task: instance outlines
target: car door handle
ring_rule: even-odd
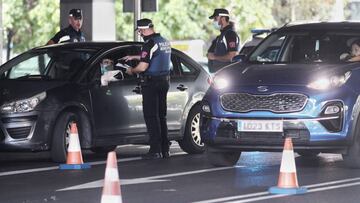
[[[141,87],[139,86],[137,86],[131,91],[137,94],[141,94]]]
[[[179,84],[177,87],[178,90],[183,91],[187,90],[189,88],[183,85],[184,84]]]

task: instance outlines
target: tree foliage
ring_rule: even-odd
[[[21,52],[37,46],[44,45],[49,39],[53,35],[57,32],[59,28],[60,16],[59,3],[58,1],[40,0],[3,0],[4,18],[4,29],[6,32],[4,36],[8,42],[13,44],[13,52]]]
[[[255,27],[270,27],[276,24],[272,17],[271,8],[273,4],[273,0],[253,0],[249,1],[215,0],[199,0],[195,1],[191,0],[159,0],[159,12],[153,13],[143,13],[143,17],[147,17],[152,19],[158,32],[160,32],[169,39],[175,40],[194,39],[201,39],[208,40],[220,32],[216,30],[212,27],[212,21],[208,18],[213,12],[214,8],[225,8],[229,10],[231,14],[231,19],[235,24],[238,31],[242,38],[246,38],[250,35],[249,30]],[[117,2],[116,9],[117,17],[117,32],[117,38],[123,40],[131,40],[132,36],[133,20],[132,13],[122,13],[122,6],[121,2]]]
[[[154,22],[156,31],[162,33],[167,39],[174,40],[201,39],[208,41],[220,32],[214,29],[211,20],[207,18],[212,14],[214,8],[225,8],[229,10],[231,14],[231,20],[235,23],[236,29],[243,41],[251,35],[250,29],[254,28],[273,27],[280,26],[291,20],[292,16],[291,8],[295,8],[295,12],[296,20],[324,20],[329,19],[329,14],[336,0],[313,1],[309,0],[231,0],[158,0],[158,12],[143,13],[143,17],[151,18]],[[14,51],[18,53],[37,46],[45,44],[59,29],[60,14],[59,7],[59,0],[3,0],[4,22],[5,37],[9,36],[12,43]],[[116,38],[119,40],[133,40],[133,13],[123,13],[122,8],[122,0],[115,0],[116,18]]]
[[[277,5],[273,7],[273,15],[278,24],[280,25],[294,21],[323,21],[330,20],[331,16],[331,12],[335,3],[335,0],[324,0],[320,1],[306,0],[279,0]],[[292,11],[293,8],[293,15],[291,15]]]

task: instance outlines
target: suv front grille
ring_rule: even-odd
[[[228,93],[230,94],[225,94],[221,96],[221,104],[223,108],[228,111],[237,112],[262,111],[270,111],[276,113],[285,113],[301,111],[305,106],[307,102],[308,97],[302,94],[288,93],[280,93],[269,95],[253,95],[245,93]]]

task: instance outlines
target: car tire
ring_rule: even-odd
[[[94,147],[90,149],[93,152],[99,154],[107,154],[107,153],[115,150],[117,146],[116,145],[112,145],[110,146],[98,147]]]
[[[67,144],[68,137],[70,133],[70,124],[73,122],[77,121],[76,116],[74,113],[68,112],[63,112],[58,118],[55,125],[53,133],[51,149],[51,157],[52,161],[59,163],[63,163],[66,162],[67,152],[67,148],[68,142]]]
[[[297,152],[300,156],[305,157],[312,158],[317,157],[320,153],[321,152],[311,151],[299,151]]]
[[[348,149],[347,154],[342,154],[343,160],[346,166],[350,168],[360,168],[360,139],[359,135],[360,131],[359,127],[357,126],[355,132],[355,136],[354,140],[352,144]],[[358,120],[357,124],[358,126],[360,124]]]
[[[200,105],[195,105],[191,110],[189,113],[187,120],[183,139],[179,141],[178,142],[182,150],[190,154],[200,154],[204,152],[205,150],[205,146],[201,139],[200,134],[200,128],[199,130],[200,124],[200,115],[201,109]]]
[[[214,151],[213,151],[208,148],[207,148],[205,153],[210,164],[211,164],[214,166],[220,167],[223,166],[235,166],[240,157],[241,154],[242,153],[237,151],[233,152]]]

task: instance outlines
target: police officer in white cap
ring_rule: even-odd
[[[127,74],[131,75],[140,73],[141,77],[141,89],[143,101],[143,112],[145,121],[149,135],[150,150],[147,154],[143,156],[143,159],[148,159],[169,158],[169,141],[167,136],[168,132],[166,119],[167,109],[167,93],[169,89],[170,60],[171,54],[171,49],[169,41],[162,37],[159,33],[155,33],[153,24],[151,20],[145,18],[137,21],[137,27],[136,29],[143,38],[144,42],[139,56],[127,56],[122,59],[127,60],[140,60],[140,63],[134,68],[128,68],[126,72]]]
[[[83,19],[82,10],[80,9],[71,9],[69,12],[69,16],[68,20],[69,22],[69,26],[61,30],[57,33],[56,32],[55,36],[48,41],[47,45],[64,42],[84,42],[85,38],[81,30],[82,25],[83,23]]]
[[[214,10],[214,13],[208,18],[213,20],[213,24],[215,28],[220,30],[220,34],[213,40],[207,54],[209,64],[208,64],[210,72],[215,72],[225,66],[231,63],[232,58],[237,55],[239,50],[240,38],[234,30],[233,26],[229,20],[229,12],[225,9],[219,8]]]

